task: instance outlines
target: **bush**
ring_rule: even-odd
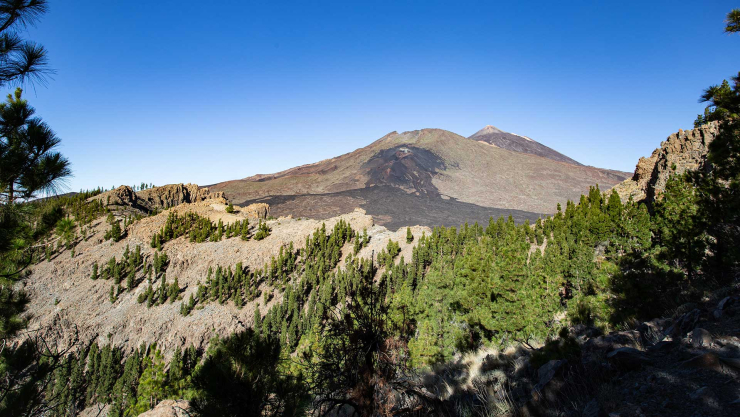
[[[580,346],[574,338],[568,334],[568,329],[564,327],[559,332],[559,338],[546,341],[545,346],[533,353],[530,362],[535,370],[552,360],[568,360],[580,358],[581,354]]]

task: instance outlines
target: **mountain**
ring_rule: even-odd
[[[535,155],[550,159],[575,165],[583,165],[578,162],[546,146],[539,143],[528,137],[515,134],[503,131],[491,125],[488,125],[468,138],[470,139],[483,142],[503,149]]]
[[[489,217],[512,216],[518,221],[534,220],[544,213],[552,213],[558,203],[564,203],[569,199],[577,199],[593,185],[598,184],[607,189],[627,178],[631,174],[568,163],[490,144],[484,140],[470,139],[442,129],[424,129],[400,133],[392,132],[367,146],[337,157],[267,175],[257,175],[243,179],[223,182],[209,187],[214,192],[223,192],[232,202],[243,205],[258,202],[270,203],[272,213],[277,216],[290,214],[296,217],[329,218],[361,207],[380,224],[393,228],[411,224],[428,225],[458,225],[468,221],[488,222]]]

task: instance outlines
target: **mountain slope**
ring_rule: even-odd
[[[214,192],[222,191],[233,201],[240,204],[262,201],[269,203],[275,216],[291,214],[297,217],[332,217],[360,205],[381,224],[394,225],[400,214],[409,222],[425,225],[453,225],[468,221],[486,221],[491,216],[518,214],[519,220],[537,218],[539,214],[552,212],[558,203],[577,198],[592,185],[599,184],[606,189],[625,179],[629,174],[572,164],[493,146],[485,142],[472,140],[442,129],[425,129],[400,133],[392,132],[367,146],[337,157],[269,175],[258,175],[240,180],[228,181],[209,187]],[[467,213],[464,219],[460,214],[461,210]]]
[[[491,125],[488,125],[471,136],[470,135],[469,139],[480,141],[490,144],[503,149],[535,155],[558,161],[580,166],[580,163],[550,148],[535,141],[530,138],[503,131]]]

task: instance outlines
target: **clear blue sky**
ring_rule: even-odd
[[[51,0],[51,11],[26,35],[46,46],[56,74],[47,87],[39,86],[26,96],[63,140],[62,152],[71,160],[75,176],[69,183],[70,190],[123,184],[193,182],[200,185],[276,171],[342,154],[366,145],[389,132],[437,127],[468,136],[488,124],[533,138],[585,164],[632,171],[639,157],[649,155],[671,132],[689,128],[703,106],[696,101],[702,89],[740,71],[740,37],[722,34],[724,15],[739,3],[731,1],[444,1],[220,1],[147,1]]]

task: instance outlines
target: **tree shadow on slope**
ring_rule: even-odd
[[[279,341],[261,336],[250,329],[223,339],[213,341],[206,358],[194,376],[193,381],[196,388],[203,393],[193,401],[194,409],[202,416],[248,416],[271,415],[288,416],[296,414],[303,391],[301,380],[280,373],[281,351]]]

